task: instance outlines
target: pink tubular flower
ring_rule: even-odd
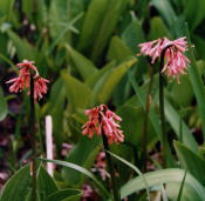
[[[152,59],[151,64],[155,63],[156,59],[158,59],[161,55],[162,52],[164,48],[170,41],[166,38],[161,38],[157,40],[156,40],[143,43],[139,44],[141,54],[151,57]]]
[[[184,74],[188,65],[190,62],[188,58],[184,54],[188,47],[186,39],[186,37],[182,37],[178,39],[173,41],[171,41],[166,38],[161,38],[157,40],[152,41],[139,44],[141,54],[151,57],[152,59],[151,63],[155,63],[158,58],[162,56],[163,51],[165,51],[164,54],[165,64],[162,71],[163,72],[169,77],[173,77],[178,79],[179,75]]]
[[[5,83],[12,84],[9,88],[9,91],[12,92],[17,93],[22,91],[23,89],[30,88],[30,77],[33,76],[34,82],[34,99],[37,100],[38,100],[43,97],[43,95],[47,93],[47,83],[49,83],[49,81],[39,76],[39,73],[37,68],[34,64],[34,62],[26,60],[23,60],[23,62],[19,63],[16,65],[19,69],[19,74],[17,78],[13,78]]]
[[[34,99],[37,100],[41,99],[42,98],[44,94],[46,94],[48,89],[47,87],[47,83],[49,83],[49,80],[43,78],[39,76],[35,78],[34,81]]]
[[[14,78],[6,82],[8,84],[13,84],[9,87],[9,91],[12,92],[17,93],[21,91],[22,91],[22,88],[23,90],[25,86],[25,82],[23,78],[24,77],[18,76],[20,77]]]
[[[96,107],[85,111],[85,114],[88,116],[89,120],[84,124],[82,128],[83,128],[82,134],[84,135],[88,135],[88,137],[92,138],[94,134],[98,135],[102,135],[103,134],[107,137],[109,144],[115,143],[119,143],[124,141],[124,136],[122,130],[120,130],[120,125],[117,123],[122,120],[121,119],[121,118],[113,112],[109,110],[107,106],[105,105],[101,105]]]
[[[34,62],[33,61],[23,60],[23,62],[19,63],[16,65],[20,70],[20,74],[30,73],[30,70],[32,70],[36,72],[38,72],[36,66],[34,66]]]

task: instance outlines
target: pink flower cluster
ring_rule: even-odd
[[[162,56],[163,51],[165,51],[164,54],[165,64],[162,71],[163,72],[169,77],[173,77],[178,79],[179,75],[184,74],[187,67],[190,62],[188,58],[184,54],[188,47],[187,42],[185,37],[182,37],[178,39],[173,41],[172,41],[166,38],[161,38],[157,40],[147,42],[139,44],[141,54],[148,56],[152,58],[151,63],[155,63],[158,58]]]
[[[100,135],[104,134],[107,137],[108,141],[109,144],[116,143],[120,143],[124,141],[124,137],[123,132],[120,128],[120,125],[117,123],[121,121],[121,118],[113,112],[110,110],[109,110],[107,106],[102,104],[102,105],[96,107],[85,111],[85,113],[88,117],[89,119],[84,125],[82,128],[83,128],[83,135],[88,135],[91,139],[95,133],[96,135]]]
[[[34,79],[34,99],[37,100],[41,99],[42,98],[44,94],[46,94],[48,89],[47,87],[47,83],[49,83],[49,81],[45,79],[40,76],[38,71],[37,68],[32,61],[29,61],[25,60],[21,63],[17,64],[17,66],[19,69],[19,73],[18,77],[11,79],[5,83],[12,84],[9,88],[9,91],[12,92],[17,93],[22,91],[22,90],[30,87],[30,79],[32,71],[34,74],[35,72]]]

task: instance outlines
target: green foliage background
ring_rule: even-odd
[[[81,134],[81,126],[85,121],[84,110],[102,103],[107,104],[123,118],[122,127],[125,134],[125,143],[111,146],[112,152],[127,160],[128,164],[133,164],[141,170],[146,161],[138,161],[144,150],[142,133],[144,122],[146,97],[151,75],[150,68],[153,73],[153,81],[150,113],[148,117],[148,137],[146,147],[148,152],[156,151],[156,146],[162,139],[158,109],[158,84],[157,65],[151,68],[146,58],[136,56],[139,51],[137,44],[166,36],[172,40],[185,35],[189,40],[190,50],[187,54],[191,61],[187,74],[182,77],[179,84],[174,81],[167,81],[165,95],[166,132],[170,139],[170,145],[172,152],[167,158],[168,166],[165,170],[157,160],[152,162],[159,168],[152,172],[135,175],[132,168],[125,171],[125,164],[115,158],[115,164],[119,172],[118,184],[122,199],[128,195],[130,201],[146,200],[146,187],[151,191],[157,191],[164,192],[162,184],[166,184],[166,192],[163,199],[187,201],[205,201],[205,178],[204,173],[205,167],[203,139],[199,142],[195,135],[197,130],[201,136],[205,136],[205,99],[204,78],[205,54],[204,50],[205,44],[204,32],[205,0],[94,0],[0,0],[0,66],[2,87],[0,91],[0,120],[4,120],[9,114],[17,121],[12,146],[14,156],[22,144],[21,126],[28,123],[25,112],[29,108],[27,94],[21,95],[21,110],[19,114],[13,114],[8,108],[8,101],[14,99],[19,95],[8,94],[5,84],[8,73],[15,72],[15,64],[23,59],[34,60],[42,75],[51,81],[49,85],[49,93],[36,107],[40,126],[39,139],[44,139],[44,128],[43,124],[45,115],[49,114],[53,117],[54,139],[58,153],[63,142],[74,143],[74,147],[67,157],[65,163],[55,162],[63,166],[52,179],[40,165],[39,167],[39,201],[56,201],[79,200],[81,192],[77,190],[88,179],[85,175],[89,176],[95,187],[100,185],[99,192],[102,200],[109,200],[104,182],[85,171],[93,166],[96,155],[102,147],[100,138],[88,139]],[[5,186],[1,196],[0,201],[29,201],[30,184],[29,168],[25,166],[14,174]],[[179,194],[180,187],[184,178],[185,170],[188,172],[184,183],[183,194]],[[18,163],[14,171],[20,168],[22,164]],[[39,153],[45,153],[42,148]],[[144,177],[148,183],[143,182]]]

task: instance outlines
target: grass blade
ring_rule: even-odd
[[[94,182],[98,187],[101,192],[102,192],[102,196],[110,197],[110,194],[109,193],[100,181],[98,181],[98,180],[91,172],[84,168],[73,163],[57,160],[51,160],[40,158],[40,160],[47,162],[51,162],[61,166],[73,169],[85,175],[94,181]]]

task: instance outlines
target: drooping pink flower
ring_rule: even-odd
[[[30,88],[30,77],[33,76],[34,82],[34,96],[35,100],[38,100],[43,97],[43,95],[47,93],[47,84],[49,81],[39,76],[39,73],[37,68],[34,64],[34,62],[26,60],[22,60],[24,61],[15,65],[19,68],[19,72],[18,77],[12,79],[6,82],[8,84],[13,84],[9,87],[9,91],[12,92],[16,93],[20,92],[24,89]]]
[[[141,54],[151,57],[152,59],[151,64],[155,63],[156,60],[160,57],[164,47],[168,45],[170,41],[166,38],[161,38],[157,40],[156,40],[143,43],[139,44]]]
[[[35,78],[34,81],[34,99],[37,100],[41,99],[43,96],[43,95],[47,93],[48,88],[47,87],[48,82],[49,84],[49,80],[43,78],[39,76]]]
[[[124,136],[122,131],[120,128],[119,122],[121,121],[121,118],[113,112],[109,110],[107,106],[105,105],[101,105],[96,107],[85,111],[85,114],[88,116],[89,120],[84,124],[82,128],[83,128],[82,134],[84,135],[88,135],[88,137],[92,138],[94,134],[98,135],[102,135],[103,134],[107,137],[109,144],[115,143],[119,143],[124,141]]]
[[[23,62],[19,63],[16,65],[20,70],[20,74],[26,74],[26,73],[30,74],[30,70],[32,70],[36,72],[38,72],[37,67],[35,66],[33,61],[23,60]]]
[[[165,56],[166,61],[164,66],[162,70],[168,77],[173,77],[177,78],[177,80],[179,79],[179,75],[187,73],[186,72],[186,70],[187,66],[190,62],[188,58],[180,51],[175,50],[177,49],[172,48],[168,48],[166,51]]]
[[[9,87],[9,91],[12,92],[16,93],[20,92],[24,89],[25,85],[25,79],[24,81],[23,77],[19,76],[20,77],[14,78],[6,82],[8,84],[13,84]]]
[[[172,41],[166,38],[161,38],[157,40],[147,42],[139,44],[141,54],[151,57],[152,59],[151,63],[155,63],[158,58],[162,56],[163,51],[165,51],[164,54],[165,63],[162,72],[163,72],[169,77],[173,77],[178,79],[179,75],[184,74],[186,70],[186,69],[190,62],[188,58],[186,57],[185,52],[187,51],[188,45],[186,39],[186,37],[182,37],[173,41]]]

